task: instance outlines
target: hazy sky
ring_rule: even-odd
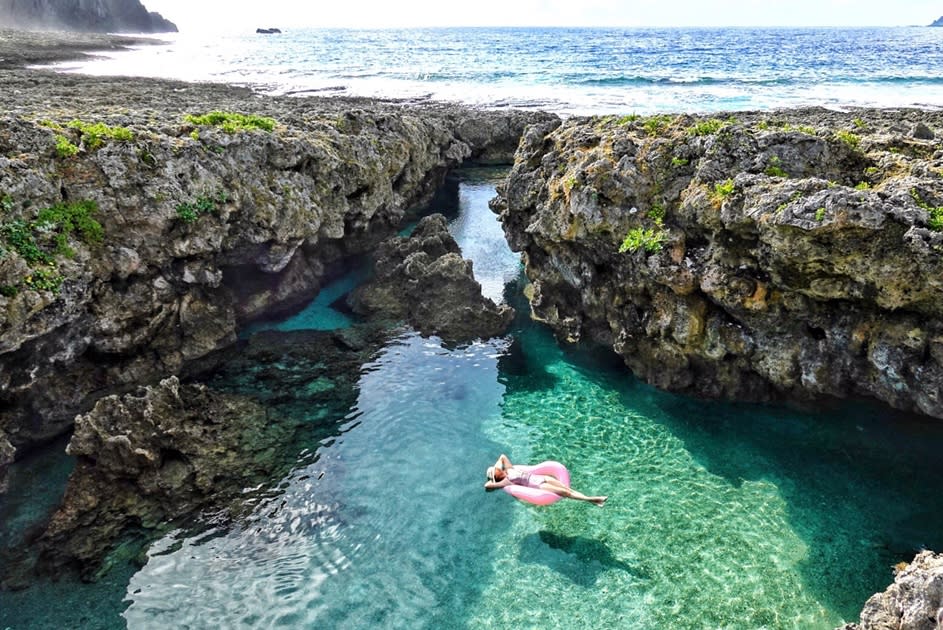
[[[469,2],[450,2],[446,0],[336,0],[329,2],[286,0],[142,0],[149,10],[158,11],[178,25],[182,31],[211,30],[236,30],[261,26],[275,26],[285,29],[304,26],[381,27],[420,26],[859,26],[927,24],[943,14],[943,4],[938,0],[856,1],[850,0],[641,0],[608,2],[599,0],[473,0]]]

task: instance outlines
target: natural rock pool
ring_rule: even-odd
[[[65,579],[18,592],[0,592],[0,628],[120,627],[525,628],[832,628],[856,617],[866,599],[892,581],[891,567],[924,547],[943,549],[943,495],[939,491],[943,425],[861,402],[828,403],[815,410],[706,402],[664,393],[635,381],[609,354],[585,349],[562,349],[542,326],[529,321],[521,293],[520,268],[487,204],[500,171],[467,171],[451,194],[439,198],[454,234],[489,297],[510,300],[520,311],[511,336],[452,350],[408,332],[395,336],[360,370],[353,404],[329,412],[297,402],[328,382],[319,380],[278,395],[281,412],[320,426],[295,445],[298,464],[266,493],[251,496],[252,512],[236,523],[169,532],[150,548],[142,569],[119,563],[98,585],[84,585]],[[484,470],[502,451],[521,463],[553,458],[569,465],[576,489],[610,496],[604,509],[566,500],[540,509],[482,489]],[[53,451],[13,467],[10,493],[0,502],[0,542],[11,545],[61,492],[70,462]],[[313,325],[311,309],[278,328],[319,327],[336,296],[317,301]],[[336,325],[355,325],[338,316]]]

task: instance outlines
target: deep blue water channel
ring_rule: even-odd
[[[662,393],[637,381],[605,352],[560,347],[544,328],[528,320],[517,256],[509,251],[487,203],[502,172],[469,169],[438,203],[449,214],[454,234],[489,296],[510,301],[521,311],[510,336],[453,350],[407,331],[393,339],[361,370],[356,403],[344,411],[332,436],[309,445],[293,471],[275,483],[279,491],[242,524],[197,535],[178,530],[152,545],[144,568],[114,571],[104,585],[43,584],[22,593],[0,593],[0,628],[102,627],[165,628],[831,628],[856,618],[866,598],[892,581],[891,566],[925,547],[943,550],[943,493],[939,493],[943,423],[906,416],[874,404],[833,402],[814,410],[708,402]],[[569,465],[576,489],[611,496],[604,509],[568,500],[540,509],[482,489],[484,469],[502,451],[518,462],[557,459]],[[0,532],[10,532],[61,490],[69,462],[51,454],[54,468],[18,467],[13,494],[22,498],[1,514]],[[333,317],[323,299],[280,328]]]

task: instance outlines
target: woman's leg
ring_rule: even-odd
[[[603,506],[608,497],[604,496],[587,496],[562,484],[560,481],[553,477],[548,476],[540,486],[541,490],[549,491],[564,497],[593,503],[598,506]]]

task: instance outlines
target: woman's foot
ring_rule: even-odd
[[[593,504],[599,507],[603,507],[608,497],[606,496],[601,496],[597,497],[592,497],[590,500]]]

